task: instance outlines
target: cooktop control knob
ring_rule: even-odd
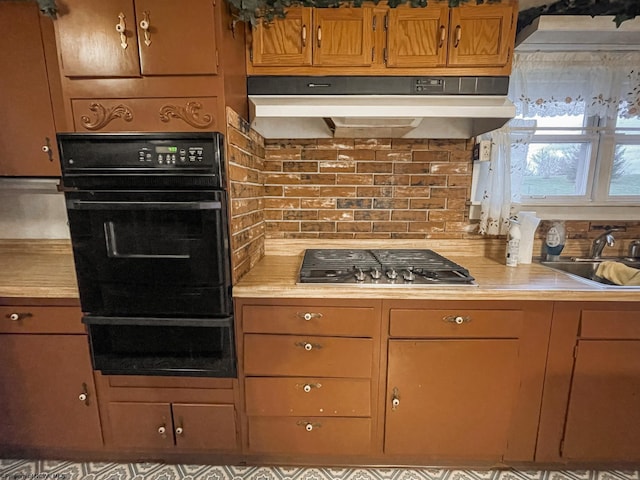
[[[393,280],[397,278],[398,277],[398,273],[395,271],[396,270],[392,268],[386,272],[386,274],[388,278]]]
[[[415,280],[415,276],[412,270],[408,269],[403,273],[403,277],[405,281],[409,281],[410,282]]]
[[[375,268],[370,272],[371,277],[376,280],[381,278],[382,275],[379,269]]]
[[[362,269],[360,268],[358,268],[356,274],[355,272],[355,277],[357,281],[364,281],[365,279],[365,275]]]

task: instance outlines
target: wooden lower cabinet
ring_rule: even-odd
[[[95,451],[102,447],[102,435],[87,339],[85,335],[41,334],[0,334],[0,450],[15,448],[49,448],[73,450]]]
[[[419,458],[424,461],[457,462],[480,462],[533,461],[552,309],[550,302],[410,302],[387,301],[384,310],[390,321],[389,331],[384,446],[384,454],[393,458]]]
[[[539,446],[536,460],[543,462],[563,462],[598,463],[609,462],[638,464],[640,460],[640,356],[640,303],[559,303],[555,308],[541,421]]]
[[[130,402],[111,402],[108,407],[113,446],[123,448],[151,449],[176,447],[191,450],[234,450],[237,442],[236,434],[235,410],[233,405]]]
[[[380,437],[377,424],[379,387],[380,323],[380,302],[360,300],[243,299],[236,302],[240,343],[237,350],[242,359],[241,379],[244,385],[245,417],[245,447],[250,457],[285,456],[300,461],[305,458],[321,463],[329,457],[360,458],[373,453]]]

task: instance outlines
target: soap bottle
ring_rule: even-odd
[[[515,267],[518,263],[520,241],[521,239],[521,232],[519,222],[516,216],[509,218],[510,226],[507,237],[506,260],[506,265]]]
[[[553,261],[558,259],[564,247],[566,239],[566,232],[564,222],[558,221],[552,224],[545,237],[545,247],[547,260]]]

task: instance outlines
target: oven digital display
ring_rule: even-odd
[[[170,154],[177,153],[178,151],[178,147],[174,146],[156,146],[155,148],[155,152],[161,154]]]

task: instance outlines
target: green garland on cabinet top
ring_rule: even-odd
[[[588,15],[592,16],[613,15],[615,23],[618,27],[623,21],[640,16],[640,0],[559,0],[537,7],[520,10],[518,18],[518,31],[530,23],[540,15]],[[275,18],[284,18],[286,8],[294,6],[325,8],[336,8],[342,6],[361,7],[366,0],[224,0],[228,3],[236,21],[246,22],[254,25],[271,22]],[[55,0],[36,0],[42,13],[55,19],[58,12]],[[408,4],[414,7],[426,7],[429,0],[387,0],[387,4],[392,8],[402,4]],[[471,4],[498,3],[502,0],[440,0],[447,1],[450,7],[456,7],[462,4]],[[368,0],[377,5],[380,0]]]

